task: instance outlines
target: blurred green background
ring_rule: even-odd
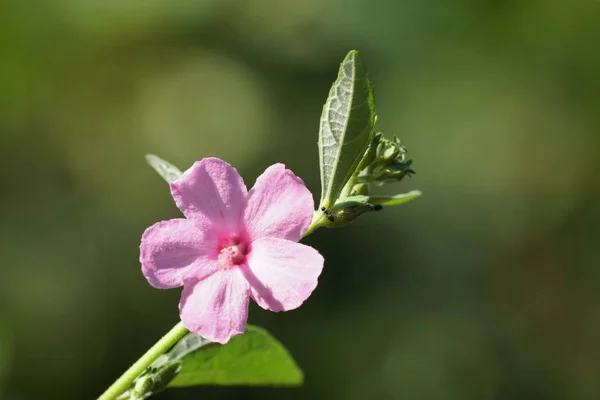
[[[547,399],[600,399],[600,188],[597,163],[600,155],[600,5],[594,0],[457,1],[433,0],[308,0],[292,2],[232,0],[146,1],[8,0],[0,2],[0,338],[0,398],[10,400],[95,398],[135,359],[177,322],[178,290],[162,291],[151,288],[139,272],[138,247],[143,229],[157,221],[180,216],[165,184],[145,163],[143,155],[151,151],[184,169],[205,156],[221,157],[237,167],[249,185],[270,163],[283,162],[302,178],[319,199],[317,139],[320,112],[340,62],[349,49],[358,49],[371,71],[379,117],[377,129],[400,137],[408,149],[418,175],[390,189],[389,193],[421,188],[425,196],[406,205],[364,217],[346,229],[320,230],[306,240],[326,257],[326,267],[314,296],[297,311],[277,315],[252,306],[249,322],[264,326],[290,349],[305,372],[306,384],[301,389],[197,388],[166,391],[156,399]]]

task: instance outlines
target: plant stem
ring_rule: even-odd
[[[182,322],[179,322],[141,357],[98,398],[98,400],[114,400],[122,393],[131,387],[133,381],[161,355],[171,348],[175,344],[186,334],[189,332]]]
[[[323,212],[319,211],[314,211],[312,221],[306,232],[302,235],[302,238],[304,238],[310,234],[323,225],[324,216]]]

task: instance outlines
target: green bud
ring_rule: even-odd
[[[357,195],[359,196],[352,196],[344,199],[336,204],[328,211],[323,211],[327,214],[329,222],[324,226],[329,227],[340,227],[348,225],[360,216],[368,212],[380,210],[383,206],[370,204],[368,201],[368,196]]]
[[[166,389],[167,385],[179,372],[182,366],[182,362],[176,361],[178,362],[170,362],[157,367],[150,366],[145,373],[136,379],[133,386],[129,392],[129,400],[142,400],[156,393]]]
[[[411,192],[406,195],[370,197],[371,184],[380,186],[401,181],[405,177],[415,173],[410,167],[413,160],[406,160],[407,151],[398,138],[394,136],[391,140],[383,138],[382,133],[378,132],[371,135],[370,141],[360,162],[342,189],[333,206],[321,205],[321,210],[314,213],[312,226],[339,227],[347,225],[366,212],[381,210],[383,206],[400,204],[417,197],[421,193]]]
[[[401,154],[401,150],[397,143],[390,141],[384,138],[379,144],[377,150],[377,159],[383,163],[387,163],[395,161],[397,157]]]
[[[157,380],[157,383],[160,383],[160,390],[166,388],[167,384],[177,376],[182,367],[182,362],[178,361],[169,364],[163,367],[155,373],[155,380]]]
[[[398,162],[390,164],[383,168],[375,172],[373,183],[380,186],[386,184],[401,181],[404,177],[408,175],[415,174],[415,171],[410,168],[412,161],[413,160],[409,160],[405,163]]]
[[[355,184],[350,192],[350,196],[364,195],[365,196],[369,194],[369,188],[368,184],[361,183],[363,184]]]
[[[406,149],[396,136],[391,140],[383,138],[381,133],[376,133],[374,137],[357,169],[352,183],[353,187],[345,193],[352,195],[365,195],[369,193],[368,186],[366,189],[363,185],[375,184],[379,186],[400,181],[406,176],[416,173],[410,167],[412,160],[406,160]]]
[[[143,399],[150,396],[153,392],[152,390],[155,384],[154,380],[152,375],[144,375],[137,379],[130,393],[130,399],[133,400]]]

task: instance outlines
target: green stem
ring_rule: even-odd
[[[324,215],[322,211],[314,211],[313,216],[312,222],[307,230],[302,236],[302,238],[304,238],[313,232],[320,227],[324,225]]]
[[[131,387],[133,381],[161,355],[171,348],[175,344],[186,334],[189,332],[182,322],[179,322],[155,344],[119,378],[97,399],[100,400],[114,400],[122,393]]]
[[[342,189],[342,190],[338,198],[344,198],[349,197],[351,192],[353,188],[356,183],[356,177],[357,173],[355,172],[349,179],[346,184]]]

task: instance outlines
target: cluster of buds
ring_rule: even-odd
[[[407,176],[412,176],[416,172],[411,168],[412,160],[406,158],[407,150],[396,136],[392,141],[383,137],[381,133],[375,133],[362,159],[346,184],[339,198],[330,210],[323,210],[329,222],[326,226],[333,227],[345,226],[364,213],[371,211],[379,211],[385,206],[401,204],[420,196],[419,190],[393,196],[370,196],[371,185],[380,186],[401,181]]]
[[[405,177],[416,173],[411,167],[412,160],[406,158],[407,149],[401,144],[400,140],[396,137],[392,140],[384,139],[381,133],[375,133],[363,159],[359,164],[356,171],[354,181],[348,181],[353,185],[349,192],[350,195],[364,195],[368,194],[370,184],[380,186],[401,181]]]

